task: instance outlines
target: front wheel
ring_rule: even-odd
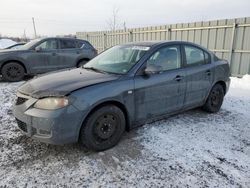
[[[2,76],[5,81],[13,82],[20,81],[24,78],[25,72],[25,70],[23,66],[18,63],[12,62],[5,64],[2,68],[1,72]]]
[[[204,106],[203,107],[204,110],[211,113],[215,113],[219,111],[222,105],[224,97],[224,90],[222,86],[223,85],[217,84],[211,89],[210,93]]]
[[[116,106],[112,105],[108,105],[100,108],[95,111],[87,118],[85,123],[84,123],[80,133],[80,139],[81,143],[87,147],[89,149],[97,151],[100,151],[108,149],[116,145],[119,141],[122,135],[125,130],[125,126],[126,122],[125,119],[124,114],[121,109]]]

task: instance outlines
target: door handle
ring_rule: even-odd
[[[56,53],[54,52],[53,51],[52,56],[56,56]]]
[[[77,50],[76,54],[80,54],[79,50],[78,52]]]
[[[207,70],[206,73],[209,77],[211,74],[211,70]]]
[[[183,76],[177,75],[174,79],[174,80],[179,82],[180,81],[183,79]]]

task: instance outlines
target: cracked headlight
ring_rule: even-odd
[[[61,98],[55,97],[47,97],[49,98],[40,99],[35,103],[34,108],[50,110],[54,110],[62,108],[68,105],[69,105],[69,100],[65,97],[59,97]]]

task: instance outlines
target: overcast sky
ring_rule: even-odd
[[[27,36],[32,37],[34,34],[32,24],[32,17],[34,17],[36,22],[37,32],[40,35],[74,34],[78,31],[87,31],[104,30],[108,28],[108,21],[112,15],[112,11],[115,7],[119,9],[118,16],[118,20],[121,24],[126,21],[126,28],[160,25],[172,23],[179,23],[208,20],[250,16],[250,0],[238,0],[236,1],[222,0],[141,0],[0,0],[0,35],[17,36],[22,36],[25,30]]]

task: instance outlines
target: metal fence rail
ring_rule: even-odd
[[[180,40],[193,42],[201,45],[211,50],[220,58],[227,59],[230,63],[231,71],[234,76],[241,76],[245,74],[250,74],[250,17],[246,18],[230,19],[212,21],[177,24],[166,25],[153,27],[135,28],[127,30],[108,31],[92,32],[76,32],[77,38],[85,39],[91,42],[99,52],[100,52],[112,46],[123,43],[140,41],[163,40]]]

